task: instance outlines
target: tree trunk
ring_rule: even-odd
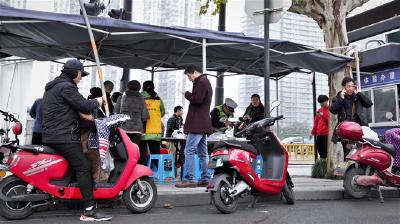
[[[326,46],[330,51],[341,54],[346,54],[348,49],[344,48],[338,48],[339,47],[344,47],[348,45],[348,40],[345,20],[348,13],[357,7],[362,5],[370,0],[292,0],[292,6],[289,11],[296,13],[305,15],[314,19],[323,30]],[[341,144],[334,144],[330,141],[337,123],[337,115],[330,114],[329,119],[328,154],[327,161],[328,171],[330,171],[339,165],[342,160],[343,162],[343,150]],[[328,74],[329,96],[330,102],[335,95],[342,89],[341,82],[344,76],[350,76],[351,69],[344,69],[346,70],[333,74]],[[338,49],[330,49],[328,48],[336,48]]]
[[[346,46],[348,45],[348,40],[346,32],[345,21],[345,16],[341,11],[340,13],[340,8],[334,9],[332,10],[339,10],[336,12],[332,11],[335,16],[328,18],[323,26],[324,36],[327,49],[332,48]],[[337,123],[337,116],[330,113],[329,120],[329,133],[327,165],[328,171],[333,169],[338,166],[341,161],[343,161],[343,151],[341,143],[335,144],[330,141],[335,128]],[[328,75],[329,95],[330,103],[334,96],[342,89],[341,84],[341,80],[346,76],[350,75],[347,69],[346,70],[333,74]],[[336,53],[345,54],[347,49],[345,48],[331,50]]]

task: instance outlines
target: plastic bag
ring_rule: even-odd
[[[172,138],[181,139],[186,139],[186,135],[184,134],[182,129],[178,130],[174,130],[171,136]]]
[[[373,131],[370,127],[366,126],[362,126],[363,136],[363,138],[367,138],[375,141],[379,141],[379,138],[377,133]]]
[[[106,154],[106,157],[102,160],[101,161],[100,177],[100,181],[103,182],[107,182],[109,178],[111,171],[113,171],[115,167],[114,164],[114,160],[108,151]]]

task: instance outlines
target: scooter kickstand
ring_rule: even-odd
[[[254,194],[251,202],[251,205],[250,203],[248,207],[251,208],[255,208],[255,204],[257,203],[258,197],[259,196],[254,196]]]
[[[378,184],[377,189],[379,196],[381,204],[382,203],[384,203],[384,200],[383,195],[381,189],[381,188]]]
[[[368,200],[371,201],[372,201],[372,190],[370,187],[370,190],[368,194]]]

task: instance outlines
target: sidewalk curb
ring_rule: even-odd
[[[177,194],[166,194],[162,193],[158,195],[158,198],[155,207],[161,208],[167,203],[171,204],[176,207],[194,206],[205,205],[210,205],[210,197],[208,192],[201,193],[195,192],[197,193]],[[326,200],[341,200],[354,199],[345,193],[343,189],[338,189],[336,190],[317,190],[313,191],[301,190],[295,191],[295,196],[297,201],[303,201]],[[400,198],[400,191],[396,189],[391,188],[389,189],[383,189],[382,192],[384,198]],[[279,194],[274,196],[261,197],[256,201],[261,202],[266,202],[279,201],[283,200]],[[240,199],[240,203],[250,203],[252,199],[252,196],[248,196]],[[372,193],[373,201],[379,198],[378,192],[375,189]]]
[[[185,189],[184,191],[178,190],[172,186],[158,185],[158,194],[156,203],[154,207],[163,208],[165,204],[170,204],[175,207],[202,206],[211,204],[210,194],[206,192],[205,188],[201,189],[197,188],[192,191],[189,189]],[[324,186],[324,182],[321,186],[305,185],[300,179],[294,189],[296,201],[334,200],[348,200],[353,198],[350,195],[346,194],[342,186],[337,184],[329,186],[329,181]],[[46,206],[38,209],[42,211],[49,210],[67,210],[80,209],[78,204],[73,202],[68,204],[58,204]],[[108,208],[123,208],[125,207],[123,199],[119,198],[105,203],[99,203],[99,207]],[[400,198],[400,190],[394,188],[382,187],[383,198]],[[284,199],[283,199],[280,194],[272,196],[260,196],[257,200],[258,203],[266,202],[281,201],[284,203]],[[239,199],[239,203],[246,203],[250,204],[253,198],[253,197],[249,195]],[[376,201],[379,202],[379,195],[377,191],[373,189],[372,194],[372,201]],[[323,182],[328,180],[319,180]]]

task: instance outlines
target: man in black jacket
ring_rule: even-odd
[[[363,126],[368,126],[367,118],[363,110],[372,106],[373,104],[371,100],[362,93],[358,91],[353,79],[349,77],[345,77],[342,81],[342,90],[332,99],[332,103],[329,109],[332,114],[337,114],[338,118],[338,124],[344,121],[352,121],[357,123]],[[345,159],[350,150],[346,146],[346,141],[341,141],[343,148],[344,155],[344,159]],[[337,143],[338,138],[335,130],[332,137],[332,142]]]
[[[182,119],[183,111],[183,107],[181,106],[177,106],[175,107],[174,108],[174,112],[173,116],[169,118],[167,124],[166,137],[173,137],[172,135],[175,130],[180,130],[183,124],[183,117]],[[174,142],[175,149],[177,150],[176,153],[176,163],[177,167],[180,167],[184,162],[184,156],[183,147],[180,147],[180,143],[176,142]]]
[[[179,130],[183,124],[183,117],[182,119],[183,111],[183,107],[179,106],[175,106],[177,107],[174,107],[174,112],[173,116],[169,118],[167,124],[166,137],[171,137],[173,132],[176,130]]]
[[[92,181],[90,163],[86,158],[83,152],[80,139],[81,135],[80,121],[81,117],[93,120],[93,117],[88,114],[102,105],[102,98],[87,100],[79,93],[77,85],[84,76],[89,74],[84,71],[82,63],[77,60],[69,60],[64,65],[61,75],[46,85],[43,100],[43,119],[42,123],[43,129],[43,141],[44,145],[50,146],[66,159],[71,167],[76,173],[78,182],[84,203],[84,211],[80,218],[83,221],[94,221],[111,220],[113,217],[96,212],[95,207],[95,203],[93,199],[93,185]]]
[[[109,109],[110,114],[113,114],[114,112],[114,106],[111,99],[111,93],[113,90],[114,86],[113,82],[112,82],[108,80],[104,82],[104,86],[106,94],[107,101]],[[105,106],[102,106],[103,111],[105,112]]]

